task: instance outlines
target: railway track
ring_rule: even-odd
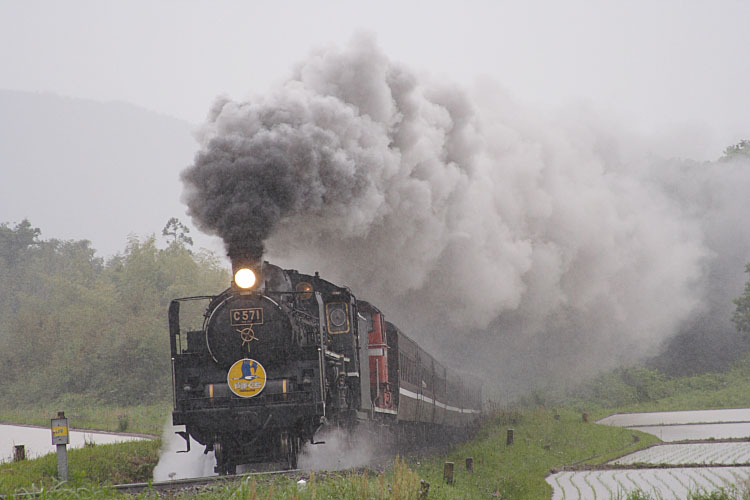
[[[309,471],[296,469],[292,470],[259,472],[252,472],[234,475],[215,476],[198,478],[179,479],[167,481],[124,484],[108,486],[108,488],[122,492],[136,495],[143,492],[169,493],[192,489],[197,490],[244,480],[251,477],[288,476],[298,476],[307,480],[310,475]],[[49,490],[44,491],[27,491],[23,493],[16,493],[9,496],[0,495],[0,500],[15,499],[33,499],[49,495]],[[58,488],[65,489],[65,484],[60,484]]]
[[[308,479],[310,472],[298,469],[291,470],[260,472],[251,472],[233,475],[214,476],[198,478],[180,479],[167,481],[114,485],[112,488],[124,493],[138,494],[145,491],[166,492],[193,489],[199,489],[244,480],[248,478],[255,477],[261,478],[272,476],[298,476],[302,479]]]
[[[309,481],[311,474],[311,470],[294,469],[292,470],[264,471],[260,472],[256,471],[233,475],[215,476],[155,482],[126,484],[112,486],[112,488],[125,493],[138,494],[146,491],[159,492],[173,492],[193,489],[198,490],[253,478],[262,479],[275,476],[289,476],[297,480],[303,479]],[[385,471],[397,455],[389,453],[372,457],[367,465],[337,470],[319,470],[314,472],[316,478],[322,479],[332,476],[350,473],[364,473],[364,471],[375,471],[379,473]],[[398,454],[406,457],[410,460],[420,460],[427,456],[445,452],[452,446],[443,444],[421,447],[410,450],[399,450]]]

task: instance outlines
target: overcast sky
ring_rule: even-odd
[[[584,105],[617,121],[656,144],[656,153],[700,159],[715,159],[726,145],[750,136],[750,1],[464,1],[460,2],[426,1],[270,1],[20,1],[0,0],[0,89],[43,91],[98,100],[123,100],[195,123],[201,123],[214,96],[224,93],[235,99],[263,91],[289,74],[291,66],[316,47],[345,43],[358,31],[372,32],[387,55],[415,69],[468,86],[478,78],[489,76],[501,84],[519,101],[542,110],[553,110],[570,105]]]

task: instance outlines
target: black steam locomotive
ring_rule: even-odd
[[[190,448],[190,436],[215,454],[218,474],[233,474],[240,463],[280,462],[293,469],[304,442],[315,443],[315,434],[325,423],[352,429],[363,420],[392,425],[410,435],[422,435],[430,429],[452,429],[456,431],[474,424],[481,410],[481,382],[445,368],[385,318],[381,310],[357,298],[346,288],[337,286],[319,277],[282,269],[267,263],[235,266],[233,286],[217,296],[175,299],[168,307],[174,395],[173,423],[187,428],[182,434]],[[183,331],[180,324],[180,305],[195,300],[208,301],[201,329]]]

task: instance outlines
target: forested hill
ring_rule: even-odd
[[[177,235],[164,239],[131,237],[126,247],[109,260],[98,258],[88,240],[62,241],[42,238],[40,230],[25,221],[17,224],[0,224],[0,368],[0,392],[19,405],[51,401],[64,394],[82,394],[100,402],[130,405],[168,400],[171,391],[169,343],[166,314],[169,301],[176,297],[221,292],[229,282],[229,275],[215,255],[204,251],[194,253],[186,241]]]

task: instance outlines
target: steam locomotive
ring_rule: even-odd
[[[315,434],[326,424],[356,431],[358,423],[366,421],[392,426],[408,436],[423,436],[431,429],[458,432],[475,424],[481,410],[481,383],[476,379],[448,370],[386,319],[378,308],[354,296],[349,289],[327,282],[318,275],[307,275],[263,262],[234,264],[232,286],[217,296],[188,297],[173,300],[168,308],[174,401],[173,424],[186,426],[180,433],[190,449],[190,437],[215,453],[217,473],[234,475],[238,464],[280,462],[288,468],[296,468],[298,456],[305,441],[315,445]],[[201,328],[181,327],[181,306],[196,301],[208,302]]]

